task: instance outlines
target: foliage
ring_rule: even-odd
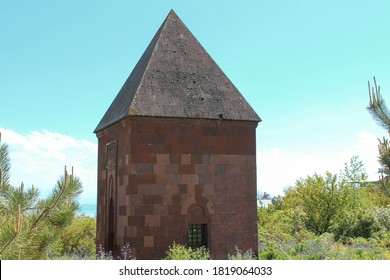
[[[53,258],[53,259],[58,260],[112,260],[116,259],[121,260],[135,260],[135,257],[133,257],[131,248],[129,243],[126,243],[125,245],[121,247],[121,255],[116,258],[113,255],[111,251],[106,251],[100,244],[96,250],[96,254],[90,254],[86,251],[81,254],[77,253],[72,253],[59,256]]]
[[[380,91],[380,87],[381,86],[377,85],[375,77],[373,78],[374,82],[374,86],[372,87],[370,86],[370,82],[368,82],[369,100],[369,105],[367,109],[372,116],[377,122],[378,124],[388,131],[390,131],[390,112],[387,107],[381,95]]]
[[[380,180],[379,182],[371,183],[367,184],[364,188],[358,190],[357,194],[360,198],[364,205],[368,207],[385,207],[389,205],[390,205],[390,196],[388,196],[383,192],[382,183],[386,183],[387,185],[387,181]]]
[[[130,245],[130,243],[127,243],[121,247],[121,256],[118,256],[117,259],[122,260],[135,260],[135,257],[133,257],[132,252]],[[100,244],[98,247],[98,249],[96,255],[96,259],[99,260],[113,260],[114,258],[111,251],[107,252],[105,250]]]
[[[194,249],[190,247],[186,248],[185,246],[173,242],[173,243],[170,247],[169,245],[169,249],[166,253],[166,257],[165,260],[206,260],[210,259],[210,253],[208,249],[204,247],[196,248]]]
[[[274,259],[285,260],[333,260],[337,259],[342,260],[390,260],[390,251],[385,247],[380,245],[374,240],[368,240],[363,238],[351,239],[350,244],[344,244],[339,242],[335,242],[332,234],[327,233],[316,237],[289,244],[282,243],[278,244],[273,243],[259,252],[259,259],[266,259],[270,260]]]
[[[367,109],[380,126],[381,126],[385,129],[390,133],[390,112],[385,103],[381,95],[380,90],[380,86],[377,84],[374,76],[374,85],[371,89],[370,82],[368,82],[369,98],[369,105]],[[384,167],[383,171],[388,177],[390,174],[390,147],[389,142],[384,136],[382,142],[379,138],[379,143],[378,147],[379,153],[378,159],[381,165]],[[390,183],[388,178],[383,177],[381,182],[379,184],[380,188],[384,195],[390,197]]]
[[[56,249],[55,256],[69,255],[90,256],[94,256],[96,253],[95,236],[96,238],[96,221],[94,218],[87,216],[78,216],[73,219],[72,223],[63,229],[60,234],[58,239],[56,241]]]
[[[303,221],[307,229],[317,235],[320,235],[328,231],[337,217],[346,205],[346,200],[347,192],[346,187],[343,181],[338,181],[337,176],[328,172],[325,176],[323,176],[316,174],[313,176],[298,180],[295,187],[290,189],[286,192],[284,201],[285,207],[296,210],[292,212],[300,212],[299,219]],[[299,205],[301,207],[292,207],[295,205]]]
[[[8,146],[5,144],[1,143],[1,132],[0,135],[0,189],[2,186],[6,186],[9,184],[10,172],[11,165],[10,160],[8,153]]]
[[[374,233],[379,231],[380,227],[375,217],[370,209],[361,210],[357,208],[355,212],[351,211],[346,212],[343,216],[333,228],[332,232],[333,231],[335,235],[335,239],[343,241],[344,243],[348,243],[351,238],[355,238],[362,237],[367,239],[372,237]]]
[[[359,159],[357,156],[353,156],[350,160],[349,164],[345,162],[344,170],[340,171],[340,180],[345,182],[344,183],[348,186],[358,188],[363,187],[367,184],[367,180],[368,176],[364,167],[363,161],[359,161]]]
[[[390,205],[386,207],[374,207],[372,210],[379,224],[385,229],[390,232]]]
[[[52,257],[52,259],[57,260],[114,260],[114,256],[113,256],[111,251],[106,251],[100,244],[97,249],[95,254],[89,254],[89,252],[85,252],[81,253],[73,252],[66,254]]]
[[[235,253],[233,254],[228,254],[228,260],[255,260],[256,258],[256,256],[252,250],[248,250],[244,252],[241,250],[236,246],[235,249]]]
[[[112,251],[108,251],[108,252],[103,248],[101,244],[100,243],[97,249],[96,256],[97,261],[98,260],[113,260],[114,258],[112,254]]]
[[[8,147],[0,142],[0,166],[1,170],[0,189],[0,222],[2,226],[0,228],[0,259],[46,259],[51,255],[55,249],[55,242],[62,230],[71,223],[76,211],[79,206],[77,199],[83,189],[79,178],[73,176],[73,171],[70,176],[65,167],[65,175],[58,180],[51,193],[47,198],[39,199],[39,192],[33,185],[30,189],[25,189],[23,182],[20,187],[14,187],[10,185],[9,180],[10,162],[8,154]]]
[[[259,241],[261,245],[259,259],[390,259],[390,142],[384,137],[378,145],[380,163],[384,168],[383,172],[386,176],[379,181],[373,183],[367,182],[367,176],[362,162],[357,157],[353,157],[338,176],[328,173],[323,176],[317,174],[297,181],[295,185],[285,192],[285,196],[280,196],[273,199],[273,204],[266,208],[260,206],[258,210],[259,224]],[[374,77],[374,85],[372,89],[369,82],[369,95],[370,101],[367,109],[378,123],[390,133],[390,113],[380,93],[380,89]]]
[[[304,179],[298,180],[294,186],[285,191],[285,195],[274,198],[271,204],[267,207],[262,206],[258,207],[259,259],[390,259],[390,211],[387,198],[384,197],[379,185],[368,183],[364,165],[354,156],[339,175],[328,173],[321,175],[315,174]]]

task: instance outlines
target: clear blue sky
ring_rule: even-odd
[[[286,185],[306,174],[302,168],[307,167],[307,172],[322,171],[342,166],[351,154],[356,154],[367,160],[367,172],[375,174],[376,138],[384,136],[386,132],[377,126],[365,109],[368,103],[367,82],[375,74],[385,99],[390,101],[390,1],[317,1],[313,0],[275,1],[182,1],[81,1],[77,0],[57,1],[0,1],[0,127],[14,155],[13,166],[16,181],[29,180],[17,177],[40,173],[39,168],[49,164],[50,152],[62,152],[68,163],[76,153],[80,171],[88,169],[91,175],[96,167],[95,154],[79,151],[86,145],[93,151],[97,142],[93,131],[170,10],[174,10],[240,91],[263,120],[257,130],[259,190],[277,193]],[[73,143],[80,143],[74,153],[68,150],[54,151],[55,147],[45,151],[42,163],[39,156],[23,161],[23,152],[36,151],[45,138],[64,139]],[[82,178],[93,198],[95,178]]]

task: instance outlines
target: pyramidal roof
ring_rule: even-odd
[[[123,86],[96,128],[95,133],[129,116],[142,116],[209,119],[238,120],[260,122],[260,118],[244,98],[175,13],[171,10]]]

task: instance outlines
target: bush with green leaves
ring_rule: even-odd
[[[111,251],[106,251],[100,244],[98,247],[95,254],[87,254],[90,253],[86,251],[80,254],[81,253],[72,253],[66,254],[59,256],[53,257],[54,260],[133,260],[137,259],[133,256],[131,248],[129,243],[127,243],[121,247],[121,252],[120,256],[115,257],[112,253]]]
[[[290,242],[289,244],[281,242],[270,242],[264,249],[259,252],[259,259],[276,260],[358,260],[390,260],[390,253],[388,249],[380,244],[374,239],[368,239],[362,238],[350,239],[350,243],[346,244],[334,241],[334,237],[333,234],[327,233],[320,236],[316,236],[311,239],[303,240],[299,242]]]
[[[64,255],[94,256],[96,253],[96,246],[95,242],[96,234],[96,219],[88,216],[83,215],[81,216],[76,216],[70,224],[62,230],[56,242],[56,250],[55,255],[56,257]]]
[[[372,211],[376,218],[378,222],[383,228],[389,232],[390,232],[390,205],[389,205],[385,207],[374,207],[372,210]]]
[[[337,176],[328,172],[323,176],[315,174],[304,179],[297,180],[295,187],[289,189],[285,194],[284,203],[286,208],[297,210],[297,209],[301,210],[300,220],[303,222],[308,230],[318,235],[328,232],[330,228],[344,210],[348,202],[349,190],[343,181],[338,181]]]
[[[254,254],[253,250],[248,250],[244,252],[241,250],[236,246],[235,248],[235,252],[232,254],[228,254],[228,260],[253,260],[257,259],[256,255]]]
[[[183,245],[177,244],[174,241],[173,243],[170,247],[169,245],[169,249],[166,253],[166,257],[165,260],[206,260],[210,259],[210,253],[208,249],[204,247],[197,248],[193,249],[194,248],[188,247],[188,248]]]
[[[284,196],[278,196],[268,207],[258,206],[258,233],[260,245],[259,252],[259,259],[388,259],[390,255],[390,211],[379,185],[366,182],[366,176],[363,164],[354,156],[339,175],[328,173],[324,175],[316,174],[300,180],[286,191]]]

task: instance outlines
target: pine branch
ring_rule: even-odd
[[[22,217],[20,205],[18,207],[18,213],[16,218],[14,230],[14,234],[12,238],[6,243],[0,251],[0,257],[4,251],[12,244],[21,231],[22,225]]]
[[[53,203],[50,206],[46,207],[34,222],[31,227],[31,229],[35,228],[36,226],[44,216],[46,216],[58,203],[63,196],[64,193],[66,188],[67,188],[68,184],[69,176],[66,167],[65,168],[65,178],[61,188],[60,192]],[[73,174],[72,175],[73,177]]]
[[[11,168],[10,160],[8,154],[8,147],[6,144],[2,144],[0,141],[0,166],[1,174],[0,187],[1,187],[9,183],[9,177],[10,166]]]
[[[44,208],[44,209],[37,218],[31,225],[31,229],[35,228],[40,221],[44,218],[46,218],[54,225],[63,224],[61,220],[65,221],[72,217],[70,216],[69,211],[74,212],[78,207],[78,203],[73,201],[82,191],[82,186],[77,178],[74,177],[72,167],[72,173],[73,174],[69,175],[66,168],[65,166],[65,175],[63,181],[58,181],[57,186],[53,191],[52,197],[49,201],[49,205]],[[65,207],[65,208],[60,210],[58,209],[61,205]],[[68,204],[63,205],[63,202],[65,202]],[[50,200],[55,200],[51,203]],[[57,221],[52,223],[55,219]],[[64,209],[68,209],[64,212]],[[65,217],[68,216],[68,218]]]
[[[369,105],[367,109],[380,126],[381,126],[390,131],[390,112],[387,107],[380,93],[380,86],[377,85],[375,77],[374,78],[374,85],[371,89],[370,83],[368,80],[369,101],[370,99]]]

